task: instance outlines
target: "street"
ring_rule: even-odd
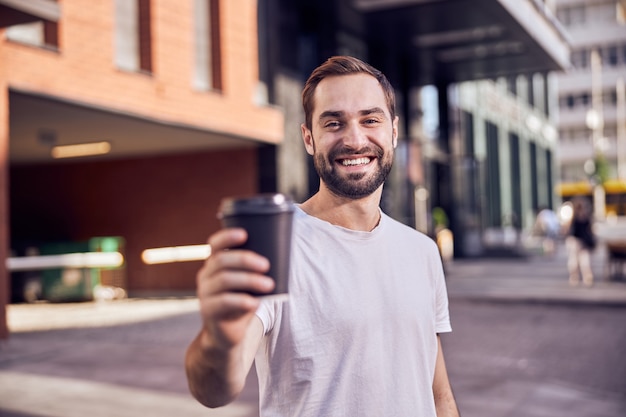
[[[608,281],[602,277],[604,254],[600,251],[594,255],[594,270],[598,278],[593,288],[572,287],[568,286],[563,252],[554,258],[498,259],[456,261],[446,267],[453,332],[442,337],[449,375],[463,417],[625,417],[626,410],[626,282]],[[183,415],[187,417],[258,417],[257,385],[252,371],[243,393],[232,405],[214,410],[206,409],[191,398],[187,388],[183,365],[185,349],[198,330],[197,299],[172,297],[160,299],[130,299],[108,302],[20,304],[10,306],[8,312],[12,330],[11,339],[0,343],[0,417],[123,417]]]
[[[454,329],[453,333],[442,336],[449,374],[463,416],[518,417],[553,416],[623,417],[626,412],[626,358],[623,348],[626,344],[625,307],[612,306],[470,301],[453,298],[450,306]],[[196,330],[198,319],[194,311],[140,322],[88,328],[72,328],[14,333],[10,342],[0,348],[0,416],[79,416],[49,408],[45,402],[58,400],[53,387],[63,387],[66,408],[79,411],[88,405],[100,410],[98,416],[113,412],[118,416],[147,415],[127,407],[139,397],[154,393],[146,401],[155,399],[170,404],[175,400],[185,405],[187,415],[252,417],[257,414],[254,375],[249,378],[250,383],[237,403],[224,409],[209,411],[196,404],[188,395],[182,365],[184,349]],[[192,309],[192,300],[179,300],[180,311]],[[35,390],[39,392],[36,400],[19,401]],[[541,413],[534,413],[532,408],[543,401]],[[90,386],[98,395],[85,395]],[[79,305],[74,310],[87,309],[89,305]],[[547,415],[546,409],[554,409]]]
[[[626,325],[626,308],[620,307],[590,305],[477,302],[454,299],[450,304],[454,331],[442,339],[451,381],[463,416],[468,417],[480,416],[507,417],[563,416],[616,417],[626,415]],[[545,404],[541,415],[532,410],[545,390],[558,390],[557,395],[551,395],[550,404]],[[544,415],[546,407],[553,409],[553,413]]]

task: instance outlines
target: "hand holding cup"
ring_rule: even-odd
[[[225,228],[238,227],[246,230],[248,238],[239,248],[250,250],[267,258],[271,264],[267,275],[274,279],[275,283],[274,291],[270,295],[276,297],[285,298],[288,292],[288,284],[293,224],[293,217],[295,206],[292,200],[282,194],[262,194],[249,197],[223,199],[218,216]],[[253,292],[249,292],[256,296],[267,296],[267,294]]]

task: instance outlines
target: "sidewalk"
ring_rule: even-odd
[[[172,298],[168,299],[133,299],[103,302],[56,304],[8,305],[9,326],[12,333],[9,340],[0,342],[0,417],[83,417],[193,416],[258,417],[256,377],[252,371],[244,393],[235,403],[217,410],[209,410],[198,404],[188,393],[183,365],[185,347],[195,335],[200,324],[195,298]],[[490,300],[499,302],[588,303],[626,306],[626,281],[608,282],[603,278],[604,254],[600,250],[593,256],[593,268],[597,278],[593,288],[569,287],[564,254],[561,247],[554,258],[535,256],[525,259],[492,259],[458,260],[445,266],[450,299]],[[558,403],[560,392],[545,390],[540,395],[557,397],[543,399],[545,404]]]
[[[449,297],[498,301],[580,303],[610,305],[626,305],[626,278],[609,280],[606,275],[606,251],[601,244],[593,254],[591,261],[595,279],[593,287],[587,288],[582,286],[572,287],[568,281],[567,260],[564,246],[561,241],[554,256],[542,255],[535,255],[524,258],[463,259],[454,261],[445,267]]]
[[[132,299],[102,302],[68,303],[51,304],[47,303],[10,305],[8,310],[9,326],[12,333],[8,341],[0,342],[0,417],[144,417],[198,416],[250,417],[259,415],[256,400],[244,396],[241,401],[222,410],[210,410],[197,403],[188,392],[183,365],[185,349],[199,328],[199,321],[196,298],[172,298],[168,299]]]

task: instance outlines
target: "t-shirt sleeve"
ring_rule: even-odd
[[[260,319],[263,325],[264,335],[268,334],[273,328],[277,317],[278,311],[281,307],[281,302],[267,298],[262,300],[256,312],[256,314]]]
[[[435,328],[437,333],[442,333],[451,332],[452,330],[450,319],[448,299],[445,277],[441,260],[437,253],[431,258],[433,263],[434,277],[435,301]]]

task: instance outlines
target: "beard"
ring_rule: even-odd
[[[358,199],[369,196],[377,190],[385,181],[391,170],[393,162],[393,151],[386,154],[384,150],[378,146],[369,146],[356,150],[346,147],[341,147],[331,150],[327,156],[317,152],[314,155],[314,166],[320,178],[326,185],[331,192],[338,196],[353,199]],[[364,154],[372,154],[376,155],[376,160],[377,168],[375,172],[370,174],[361,172],[357,173],[351,173],[344,177],[339,174],[335,168],[334,162],[338,155],[346,156],[353,155],[362,155]]]

